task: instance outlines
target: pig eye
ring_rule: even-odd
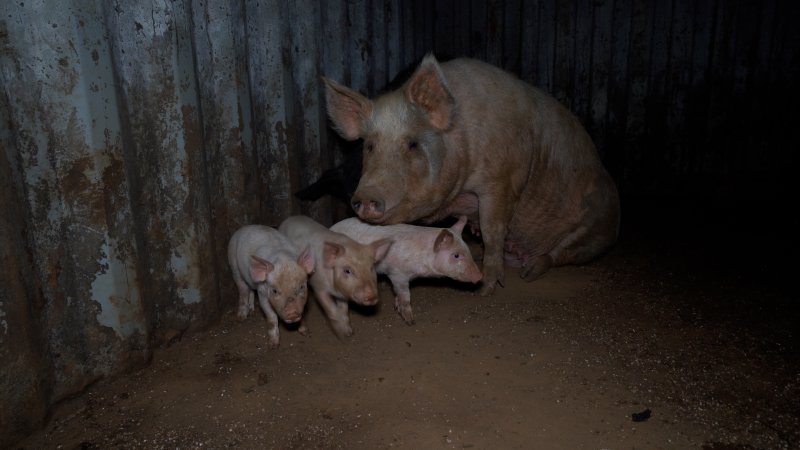
[[[418,142],[416,141],[410,141],[408,144],[408,148],[411,150],[416,150],[418,147]]]
[[[453,256],[456,259],[461,259],[461,257],[460,253],[454,253]]]
[[[352,270],[349,268],[347,267],[343,269],[344,274],[349,276],[352,275]]]
[[[278,292],[276,288],[272,288],[271,291],[272,294],[276,295]]]

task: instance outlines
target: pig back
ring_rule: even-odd
[[[441,64],[442,70],[458,106],[457,118],[452,134],[459,147],[467,150],[476,169],[481,166],[493,171],[493,176],[511,172],[526,175],[530,172],[549,169],[565,172],[576,166],[597,166],[599,162],[593,143],[576,117],[553,97],[501,69],[481,61],[470,59],[457,59]]]
[[[254,281],[250,279],[249,269],[253,254],[278,266],[293,262],[300,252],[294,244],[276,229],[262,225],[246,225],[235,232],[230,241],[228,251],[228,256],[232,269],[252,287]]]
[[[376,268],[379,273],[389,273],[394,269],[405,270],[417,263],[422,263],[430,257],[436,237],[442,229],[405,224],[385,225],[372,225],[363,222],[359,219],[354,217],[340,221],[332,226],[331,230],[345,235],[359,243],[365,245],[380,239],[391,238],[393,242],[385,257],[377,264]]]
[[[493,183],[508,183],[510,196],[504,200],[513,203],[513,215],[509,223],[507,240],[524,243],[528,254],[544,254],[577,227],[589,228],[598,239],[589,253],[599,253],[616,240],[619,217],[619,200],[615,184],[603,166],[591,139],[577,117],[553,97],[494,66],[476,60],[458,59],[442,64],[442,69],[458,105],[458,119],[452,132],[455,143],[470,153],[471,174],[462,190],[476,192]]]

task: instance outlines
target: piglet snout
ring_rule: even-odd
[[[378,303],[378,297],[376,293],[372,291],[370,291],[358,297],[357,302],[363,305],[369,306],[374,305]]]
[[[467,276],[467,280],[472,283],[476,283],[480,281],[483,277],[483,274],[476,268],[475,270],[471,271],[468,272]]]
[[[299,321],[302,317],[302,311],[294,307],[287,307],[284,311],[284,321],[287,323],[294,323]]]

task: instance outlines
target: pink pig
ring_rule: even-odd
[[[432,223],[450,216],[466,215],[471,225],[478,227],[484,244],[482,294],[489,295],[504,282],[504,261],[523,268],[518,273],[527,281],[536,279],[555,266],[586,263],[609,249],[617,239],[620,214],[619,196],[613,180],[603,166],[590,137],[576,116],[552,97],[500,69],[474,59],[457,59],[440,64],[433,56],[426,57],[403,87],[373,99],[325,78],[327,111],[337,132],[346,140],[363,140],[363,173],[350,203],[360,218],[374,224],[388,225],[418,221]]]
[[[243,321],[254,309],[254,290],[258,293],[259,303],[268,323],[268,344],[271,349],[279,346],[278,316],[287,323],[300,321],[307,299],[307,284],[308,274],[314,270],[314,257],[307,247],[301,253],[290,240],[273,228],[261,225],[248,225],[237,230],[230,239],[228,249],[228,259],[235,283],[239,291],[239,303],[237,317]]]
[[[448,277],[460,281],[476,283],[482,279],[482,273],[473,260],[469,249],[461,236],[467,220],[466,216],[461,216],[457,223],[449,228],[439,228],[401,224],[384,226],[367,224],[356,218],[345,219],[332,226],[330,230],[344,234],[362,243],[382,238],[391,238],[395,241],[385,257],[377,264],[377,271],[389,277],[396,295],[394,304],[395,308],[408,325],[414,323],[409,285],[413,279],[423,277]]]
[[[365,305],[374,305],[378,302],[376,263],[384,258],[392,242],[392,239],[379,239],[364,245],[357,242],[343,234],[334,232],[306,216],[294,216],[287,218],[278,229],[297,245],[308,246],[316,256],[316,270],[308,280],[335,333],[339,336],[349,336],[354,333],[350,325],[348,300]],[[301,325],[300,332],[307,333],[306,325]]]

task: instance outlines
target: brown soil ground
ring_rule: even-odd
[[[355,336],[342,343],[333,337],[319,308],[311,301],[307,315],[312,334],[308,337],[282,327],[280,349],[270,350],[265,347],[265,325],[259,315],[239,324],[229,311],[218,325],[156,351],[149,368],[96,384],[80,397],[57,405],[46,427],[18,444],[19,448],[269,448],[280,449],[331,448],[352,449],[405,448],[507,449],[514,448],[638,448],[775,449],[800,447],[800,365],[797,293],[790,289],[791,266],[772,256],[797,249],[781,239],[779,229],[766,233],[735,224],[735,217],[708,222],[705,210],[681,211],[680,219],[667,224],[661,219],[676,216],[667,207],[628,219],[619,242],[610,253],[588,266],[556,268],[535,283],[522,283],[515,270],[507,270],[506,286],[485,299],[466,286],[442,282],[419,282],[411,289],[416,324],[408,327],[392,309],[389,285],[382,282],[383,305],[376,310],[351,311]],[[648,420],[635,422],[631,414],[652,411]]]

